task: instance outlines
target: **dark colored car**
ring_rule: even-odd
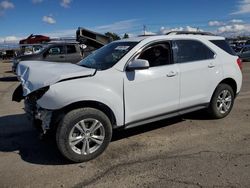
[[[13,63],[12,70],[15,74],[17,66],[20,61],[24,61],[35,60],[42,61],[61,62],[76,63],[80,61],[82,58],[82,56],[80,48],[78,43],[60,43],[62,42],[58,43],[50,44],[49,45],[39,52],[34,54],[27,55],[23,55],[16,57],[13,61]]]
[[[250,45],[246,45],[242,46],[242,48],[237,54],[241,59],[243,61],[250,61]]]

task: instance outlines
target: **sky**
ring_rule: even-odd
[[[250,0],[156,0],[146,0],[142,1],[130,0],[123,1],[115,0],[108,0],[104,1],[98,0],[6,0],[0,0],[0,42],[14,42],[33,34],[40,34],[47,35],[51,37],[64,37],[75,36],[75,32],[78,27],[84,27],[101,33],[110,32],[114,32],[122,36],[127,33],[131,36],[142,34],[145,28],[146,34],[162,34],[172,30],[181,30],[194,31],[198,30],[205,31],[209,31],[224,36],[231,35],[250,35]]]

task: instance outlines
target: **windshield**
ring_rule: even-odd
[[[79,62],[78,65],[99,70],[105,70],[110,68],[113,66],[125,55],[138,43],[136,42],[113,42],[95,51],[91,54]]]

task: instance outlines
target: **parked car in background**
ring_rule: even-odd
[[[233,106],[235,97],[240,93],[242,83],[241,62],[223,37],[203,35],[181,34],[179,35],[166,35],[132,38],[113,42],[104,46],[85,58],[77,64],[61,64],[50,62],[33,62],[24,61],[19,64],[17,72],[21,83],[13,94],[13,100],[20,102],[24,98],[25,110],[33,124],[40,127],[44,133],[51,130],[55,130],[55,135],[58,148],[65,157],[75,162],[88,161],[100,155],[108,145],[112,137],[113,128],[125,129],[202,109],[207,109],[212,118],[224,118],[229,114]],[[49,52],[58,53],[58,48],[50,48]]]
[[[35,60],[44,61],[59,62],[64,63],[66,62],[71,63],[75,63],[79,62],[82,58],[82,56],[80,48],[78,43],[74,42],[55,42],[57,43],[48,44],[45,48],[38,52],[33,54],[26,55],[22,55],[17,57],[13,60],[12,70],[15,74],[17,66],[20,61],[26,61]]]
[[[250,61],[250,45],[244,45],[244,47],[243,45],[238,53],[237,51],[237,55],[241,58],[242,61]]]
[[[19,44],[31,44],[40,43],[49,42],[50,40],[50,38],[46,36],[40,35],[35,35],[31,34],[30,36],[25,39],[19,41]]]
[[[19,55],[28,55],[35,54],[40,52],[45,48],[48,46],[45,44],[21,44],[20,47]]]
[[[16,57],[17,53],[17,51],[13,49],[8,49],[10,50],[5,50],[0,52],[0,58],[3,59],[12,59]]]

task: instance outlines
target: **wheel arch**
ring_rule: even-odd
[[[218,85],[223,83],[228,85],[231,86],[234,92],[234,96],[236,96],[237,92],[237,85],[236,81],[232,78],[225,78],[227,79],[223,79]]]
[[[117,124],[116,118],[114,113],[112,109],[110,107],[103,103],[98,101],[79,101],[70,104],[60,109],[53,112],[53,115],[52,120],[53,124],[55,124],[56,125],[51,128],[55,129],[63,116],[72,110],[79,108],[81,108],[88,107],[97,109],[101,111],[107,115],[107,116],[110,120],[112,127],[115,128]]]
[[[212,99],[217,88],[220,84],[226,84],[230,86],[231,87],[232,87],[234,94],[235,97],[237,93],[237,85],[236,81],[232,78],[226,78],[224,79],[220,82],[218,84],[214,90],[210,98],[210,103]]]

